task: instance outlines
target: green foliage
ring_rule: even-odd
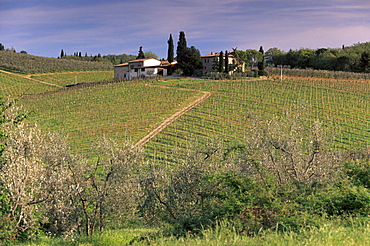
[[[309,77],[313,77],[343,79],[362,79],[366,80],[370,79],[370,74],[368,73],[363,73],[339,71],[318,70],[314,70],[309,68],[305,69],[290,69],[284,66],[283,71],[283,75],[290,76]],[[266,70],[271,75],[279,75],[280,77],[281,69],[281,68],[267,67]]]
[[[237,50],[237,48],[233,48],[233,52],[231,53],[234,57],[239,66],[244,66],[248,67],[249,63],[249,53],[246,51],[241,50]]]
[[[360,159],[358,159],[348,162],[345,167],[346,174],[349,176],[354,185],[361,186],[366,187],[364,188],[370,189],[370,161],[369,157],[364,154],[365,156]]]
[[[169,63],[172,63],[174,60],[174,45],[172,35],[171,33],[168,42],[167,40],[168,46],[167,59]]]
[[[320,70],[326,70],[360,72],[368,72],[369,61],[367,53],[370,46],[370,42],[365,43],[360,43],[347,47],[343,47],[342,49],[336,48],[322,48],[314,50],[309,49],[291,50],[287,52],[282,51],[276,48],[271,48],[266,52],[267,58],[267,62],[275,66],[282,65],[288,66],[291,68],[308,68]]]
[[[0,241],[5,245],[13,245],[11,244],[15,241],[17,234],[15,224],[8,215],[8,213],[10,209],[10,204],[9,196],[6,191],[1,188],[0,193]]]
[[[224,72],[224,56],[223,51],[221,51],[219,57],[218,72],[220,73]]]
[[[177,56],[178,68],[182,71],[184,75],[190,76],[192,75],[198,70],[202,68],[202,61],[200,55],[200,51],[193,46],[189,47],[187,47],[187,43],[186,39],[185,34],[182,30],[179,35],[179,38],[177,48],[177,52],[176,50]]]
[[[142,47],[141,45],[139,49],[138,56],[137,55],[136,59],[142,59],[146,58],[144,53],[142,49]]]
[[[259,71],[260,70],[256,69],[251,70],[254,72],[254,77],[259,77]]]
[[[258,61],[258,70],[260,71],[264,71],[265,67],[265,59],[263,47],[261,46],[259,50],[260,55],[261,54]]]
[[[181,30],[179,34],[179,38],[178,40],[176,53],[178,62],[182,62],[183,57],[185,52],[186,52],[187,48],[187,43],[185,35],[186,34],[182,31]]]
[[[263,70],[258,70],[258,76],[268,76],[268,75],[267,71]]]
[[[258,62],[262,60],[263,55],[258,51],[253,49],[247,49],[246,52],[249,60],[249,64],[250,64],[252,71],[255,66],[258,66]]]
[[[200,54],[200,51],[193,46],[189,47],[191,48],[187,48],[181,52],[182,55],[180,60],[178,60],[178,64],[179,68],[183,71],[183,74],[189,76],[194,75],[194,73],[202,68],[202,62]]]
[[[125,63],[132,60],[136,59],[136,56],[134,55],[120,54],[122,55],[104,55],[103,58],[104,59],[109,61],[114,65]]]
[[[365,72],[366,73],[370,72],[370,53],[368,51],[364,51],[361,55],[360,61],[360,65],[359,65],[361,72]]]

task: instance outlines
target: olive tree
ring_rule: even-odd
[[[19,112],[22,110],[18,107],[6,107],[2,128],[4,139],[4,149],[1,156],[2,164],[0,172],[0,183],[2,187],[2,193],[7,195],[9,202],[7,216],[9,223],[13,225],[17,235],[27,235],[34,230],[41,229],[51,234],[69,236],[77,233],[90,235],[97,230],[102,231],[108,222],[130,220],[136,213],[137,199],[140,193],[140,188],[137,179],[139,170],[143,163],[143,153],[139,148],[134,149],[127,143],[122,147],[107,139],[103,139],[95,145],[92,156],[96,156],[94,161],[72,154],[67,143],[67,137],[56,133],[43,134],[37,125],[30,125],[20,119]]]
[[[303,104],[302,108],[297,107],[280,118],[262,122],[264,124],[257,124],[250,129],[252,137],[246,139],[246,143],[249,155],[252,159],[257,161],[272,174],[275,176],[279,184],[284,184],[289,183],[299,185],[299,184],[326,183],[334,180],[336,176],[339,164],[343,159],[342,154],[329,151],[328,136],[325,131],[325,129],[318,120],[310,124],[304,121],[303,113],[306,111]]]

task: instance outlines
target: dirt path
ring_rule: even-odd
[[[172,123],[191,109],[198,105],[210,97],[212,94],[211,92],[203,91],[199,90],[182,88],[177,89],[204,93],[203,94],[203,95],[183,108],[182,109],[171,116],[167,118],[163,121],[154,129],[148,134],[137,142],[132,148],[132,150],[140,146],[142,146],[148,142],[155,136]],[[163,85],[157,85],[147,84],[147,86],[155,86],[167,88],[175,88]],[[268,78],[264,77],[259,79],[257,80],[265,80]]]
[[[132,148],[133,149],[143,145],[148,142],[155,136],[172,123],[191,109],[198,105],[210,97],[213,94],[210,92],[190,89],[180,88],[181,90],[185,90],[190,91],[199,92],[203,93],[203,95],[199,97],[194,101],[190,103],[163,121],[154,129],[148,134],[136,143]],[[162,85],[156,85],[146,84],[149,86],[155,86],[167,88],[175,88]]]
[[[31,75],[23,75],[10,72],[2,70],[0,70],[0,72],[16,76],[31,80],[35,82],[44,84],[57,87],[59,88],[63,88],[63,86],[61,86],[54,84],[46,82],[32,78],[31,79]]]

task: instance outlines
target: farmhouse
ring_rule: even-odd
[[[120,64],[114,66],[114,79],[126,79],[143,78],[155,76],[160,75],[167,76],[167,69],[177,63],[176,61],[170,63],[167,61],[162,61],[152,58],[148,58],[144,59],[138,59],[130,61],[126,63]]]
[[[217,53],[211,52],[211,54],[201,56],[203,67],[203,73],[207,73],[213,71],[215,66],[218,66],[220,53]],[[228,54],[228,64],[231,65],[230,67],[234,68],[236,64],[236,60],[232,54]],[[226,58],[224,53],[224,55],[224,61]],[[233,72],[232,69],[231,72]]]

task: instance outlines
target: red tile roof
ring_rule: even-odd
[[[168,66],[172,65],[177,64],[177,61],[175,60],[170,64],[166,59],[165,61],[161,61],[161,64],[159,65],[164,66]]]
[[[201,56],[201,58],[204,58],[217,57],[221,54],[219,53],[215,53],[211,52],[213,53]],[[229,57],[235,57],[233,55],[229,53],[228,56]],[[224,55],[225,57],[225,52]]]
[[[129,63],[128,62],[126,63],[118,64],[113,67],[119,67],[128,66]]]

